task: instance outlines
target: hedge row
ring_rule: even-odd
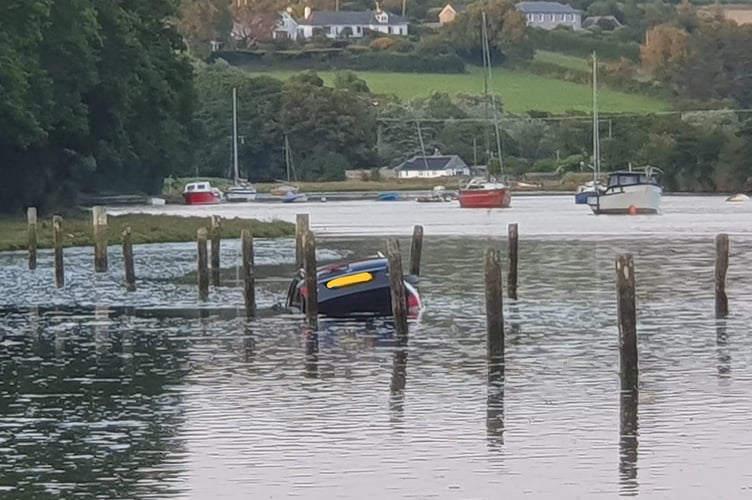
[[[622,57],[638,62],[640,54],[640,45],[636,42],[619,40],[615,38],[613,34],[592,32],[585,30],[577,32],[565,29],[548,30],[542,29],[535,29],[530,32],[531,41],[536,49],[553,51],[583,57],[589,56],[595,51],[600,59],[609,60],[617,60]]]
[[[232,65],[253,69],[328,70],[348,70],[427,73],[462,73],[466,71],[465,64],[461,58],[455,55],[434,55],[410,53],[400,53],[364,50],[332,49],[319,49],[317,50],[287,51],[224,51],[213,53],[211,60],[223,59]]]
[[[568,68],[551,63],[547,63],[539,61],[535,61],[525,66],[526,70],[538,75],[579,84],[591,85],[591,74],[590,72]],[[664,90],[649,82],[638,81],[632,78],[624,78],[605,72],[601,69],[599,72],[599,81],[605,84],[610,88],[626,92],[652,96],[657,97],[666,97]]]

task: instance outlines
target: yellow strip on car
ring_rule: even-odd
[[[326,285],[329,289],[355,285],[368,282],[373,280],[373,274],[366,272],[362,272],[364,273],[359,273],[340,277],[330,280]]]

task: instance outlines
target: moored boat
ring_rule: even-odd
[[[255,188],[252,184],[244,182],[237,182],[237,183],[229,187],[225,193],[225,197],[228,202],[248,202],[256,200],[257,193]]]
[[[501,182],[491,181],[487,181],[483,179],[475,178],[469,181],[464,187],[459,190],[459,198],[460,207],[467,208],[506,208],[510,206],[511,200],[511,193],[509,187],[505,184]]]
[[[599,182],[597,183],[593,181],[589,181],[584,184],[578,186],[577,190],[575,194],[575,204],[587,204],[589,197],[601,194],[606,190],[606,186]]]
[[[738,204],[743,203],[749,200],[749,196],[745,194],[741,193],[737,193],[728,197],[725,201],[729,203],[731,203]]]
[[[370,316],[392,316],[390,281],[389,281],[387,260],[381,255],[367,259],[351,261],[344,261],[317,267],[317,278],[318,306],[320,315],[332,317]],[[305,283],[305,273],[301,269],[293,279],[288,290],[286,306],[306,312],[308,292]],[[418,316],[422,308],[422,303],[418,292],[414,285],[418,281],[416,276],[406,276],[404,280],[408,305],[409,316]]]
[[[282,198],[282,203],[289,203],[304,202],[308,201],[308,197],[305,193],[292,192],[292,191],[285,194]]]
[[[661,179],[662,171],[657,168],[648,166],[638,169],[612,172],[609,177],[607,188],[604,192],[588,198],[588,203],[594,214],[658,214],[663,191]]]
[[[220,203],[222,197],[222,193],[218,188],[214,187],[207,181],[198,181],[196,182],[186,183],[182,194],[186,205],[193,205],[216,204]]]
[[[396,192],[385,192],[383,193],[379,193],[377,196],[377,200],[380,201],[396,201],[400,200],[400,194]]]

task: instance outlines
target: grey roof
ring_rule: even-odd
[[[562,4],[558,2],[534,1],[524,1],[516,4],[517,9],[525,13],[555,13],[559,14],[574,13],[579,13],[580,11],[571,7],[570,5]]]
[[[417,156],[405,161],[396,168],[400,170],[410,171],[415,170],[443,170],[447,168],[449,163],[454,159],[458,159],[459,161],[455,168],[467,168],[467,166],[459,156],[455,155],[435,155],[431,156]]]
[[[376,12],[369,10],[357,12],[355,11],[319,11],[313,10],[309,19],[302,19],[298,20],[298,24],[303,25],[320,26],[343,25],[378,25],[380,24],[393,25],[407,24],[407,20],[401,16],[384,11],[388,16],[388,23],[380,23],[375,16]]]

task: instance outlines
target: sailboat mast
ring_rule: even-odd
[[[287,134],[285,134],[284,137],[285,154],[286,174],[287,181],[290,182],[290,161],[289,142]]]
[[[488,83],[490,83],[492,77],[491,58],[489,38],[487,29],[486,16],[485,11],[482,11],[482,33],[483,51],[485,55],[484,60],[486,67],[486,83],[485,87],[486,95],[486,103],[488,103]],[[501,142],[501,137],[498,120],[495,96],[492,93],[491,100],[494,123],[494,128],[500,172],[500,177],[503,177],[503,166]]]
[[[234,183],[237,185],[239,182],[238,153],[238,148],[237,119],[237,89],[233,86],[233,159],[234,179]]]
[[[592,70],[593,96],[593,155],[594,187],[597,186],[598,178],[600,171],[600,154],[599,131],[598,105],[597,100],[597,57],[595,52],[593,52],[593,66]]]

